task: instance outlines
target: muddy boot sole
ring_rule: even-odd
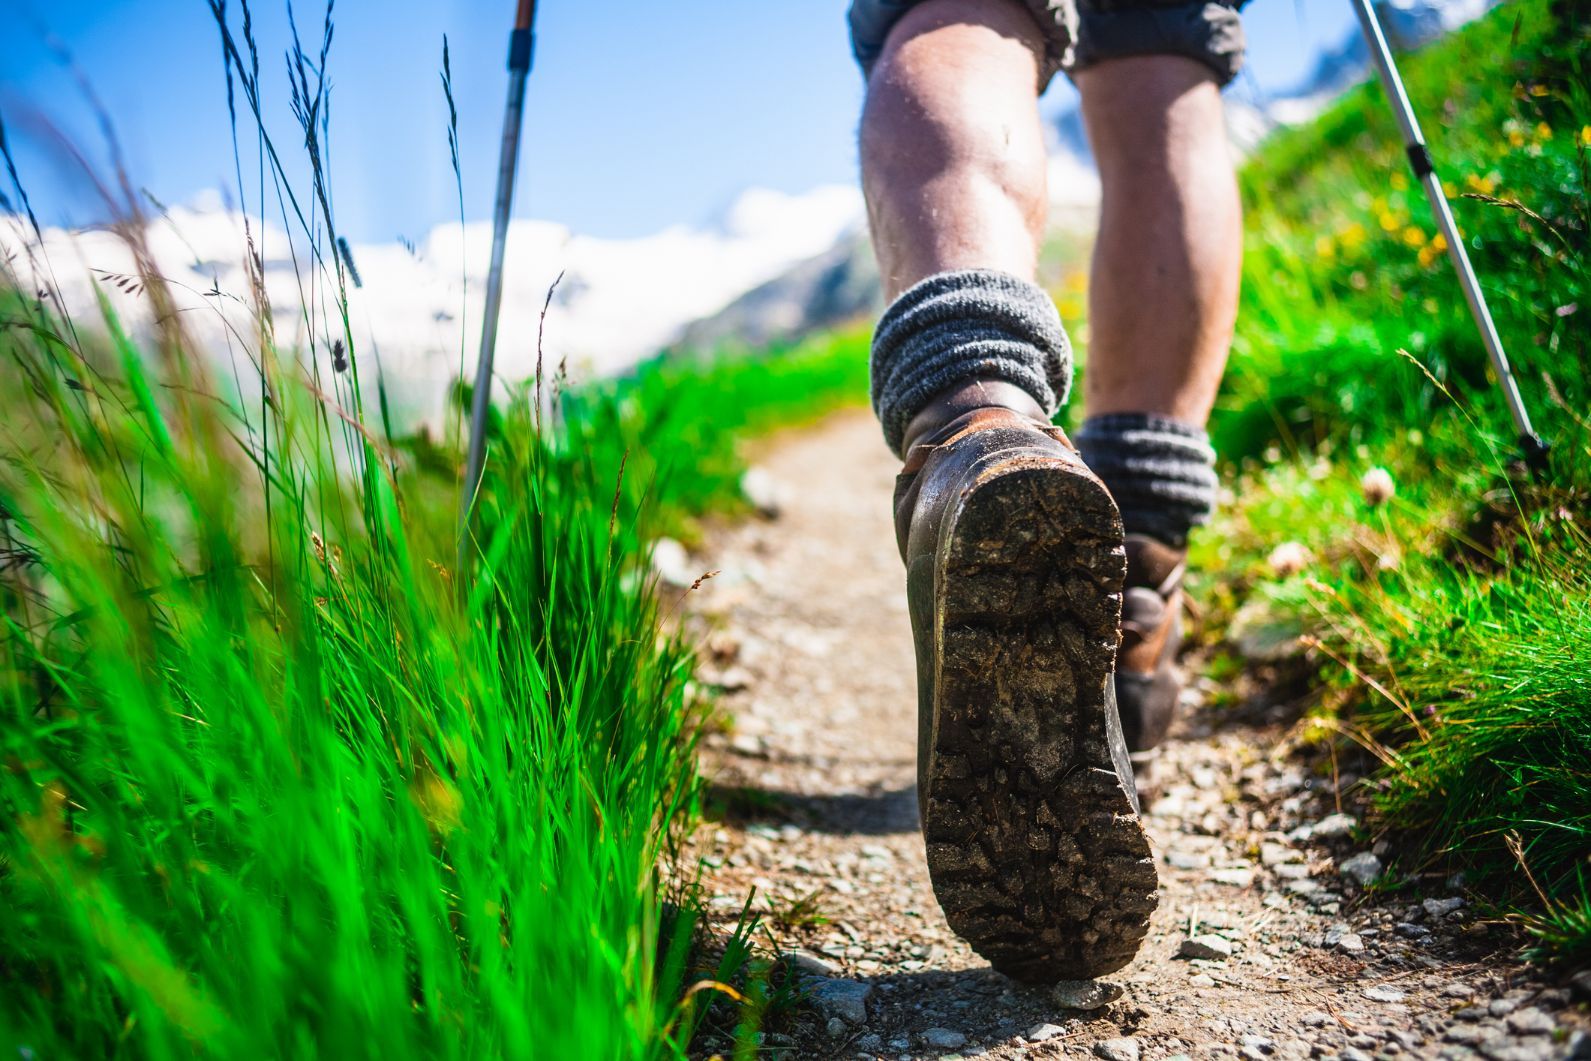
[[[1112,690],[1125,561],[1119,515],[1105,488],[1075,457],[997,459],[978,470],[940,530],[935,559],[935,683],[923,775],[923,829],[933,887],[951,927],[1000,972],[1029,982],[1092,978],[1124,967],[1138,952],[1157,901],[1157,880],[1151,848],[1140,821]]]

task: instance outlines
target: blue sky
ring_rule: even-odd
[[[794,192],[855,178],[854,128],[863,88],[849,56],[842,0],[542,0],[535,70],[531,74],[516,216],[561,220],[582,233],[619,237],[643,235],[675,222],[701,223],[749,185]],[[206,189],[235,187],[218,35],[204,0],[4,0],[0,5],[0,107],[42,222],[88,221],[103,211],[54,143],[55,129],[95,160],[104,156],[92,111],[51,39],[67,52],[106,105],[135,184],[167,202],[181,202]],[[458,216],[439,76],[443,33],[449,36],[463,155],[465,214],[474,220],[489,213],[506,80],[505,57],[513,0],[340,0],[331,55],[333,175],[339,228],[358,241],[420,236],[434,224]],[[1262,91],[1280,89],[1297,79],[1323,47],[1336,44],[1353,25],[1347,0],[1289,0],[1259,0],[1248,7],[1251,82]],[[288,44],[285,0],[253,0],[266,80],[268,122],[281,150],[294,144],[281,56]],[[300,0],[295,9],[307,49],[318,46],[323,6]],[[1058,78],[1044,105],[1062,107],[1072,90]]]

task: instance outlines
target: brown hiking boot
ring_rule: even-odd
[[[1186,565],[1184,552],[1145,536],[1129,535],[1126,539],[1127,572],[1122,613],[1122,637],[1115,679],[1115,690],[1124,736],[1129,750],[1140,799],[1150,799],[1159,786],[1154,776],[1159,751],[1174,718],[1183,684],[1176,660],[1181,643],[1182,580]]]
[[[1086,979],[1119,969],[1135,957],[1157,902],[1157,874],[1137,806],[1112,684],[1125,564],[1121,523],[1114,502],[1059,429],[1007,408],[983,407],[956,415],[911,448],[896,489],[896,526],[908,573],[908,595],[917,651],[919,699],[918,798],[932,884],[951,927],[1003,973],[1027,980]]]

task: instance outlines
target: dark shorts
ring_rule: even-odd
[[[1046,85],[1058,70],[1072,73],[1111,58],[1169,54],[1189,57],[1209,66],[1223,86],[1240,70],[1244,52],[1244,35],[1238,10],[1246,0],[1046,0],[1017,0],[1029,8],[1043,31],[1046,45],[1040,88]],[[865,74],[870,72],[895,22],[919,0],[853,0],[849,15],[853,51]]]

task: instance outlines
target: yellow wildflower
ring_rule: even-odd
[[[1408,181],[1405,175],[1401,171],[1393,173],[1390,179],[1391,186],[1395,189],[1400,190],[1405,190],[1408,186]]]
[[[1347,227],[1340,235],[1341,244],[1345,250],[1353,250],[1363,245],[1367,237],[1367,231],[1361,223],[1356,222]]]
[[[1538,140],[1543,141],[1550,139],[1552,136],[1552,128],[1545,122],[1539,122],[1535,128],[1535,135]]]
[[[1410,225],[1402,230],[1401,237],[1402,241],[1409,247],[1423,247],[1427,241],[1426,233],[1417,226]]]
[[[1315,252],[1317,256],[1330,262],[1335,256],[1336,248],[1336,241],[1330,235],[1321,235],[1315,239]]]
[[[1586,146],[1591,147],[1591,123],[1582,128],[1580,135],[1581,143]]]
[[[1485,195],[1492,195],[1498,185],[1496,179],[1489,175],[1480,177],[1473,173],[1466,175],[1465,182],[1467,189]]]

